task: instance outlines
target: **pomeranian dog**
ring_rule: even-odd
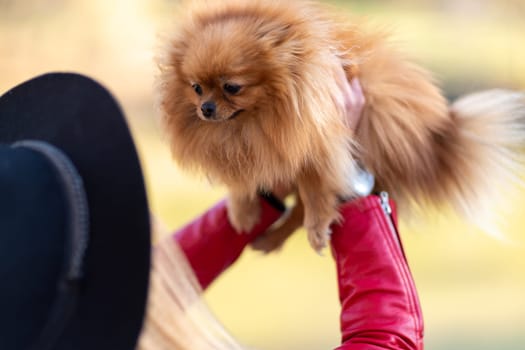
[[[230,223],[240,232],[249,231],[259,218],[257,193],[284,184],[296,189],[298,198],[293,221],[302,220],[312,247],[318,251],[326,245],[330,225],[337,220],[340,199],[352,197],[351,180],[361,166],[376,176],[376,190],[388,191],[402,207],[450,204],[453,209],[477,221],[488,198],[491,202],[519,172],[523,163],[521,149],[525,144],[525,97],[522,93],[500,90],[487,91],[463,97],[450,107],[429,73],[409,60],[389,42],[387,32],[369,27],[365,22],[345,19],[310,1],[273,0],[191,1],[183,11],[186,15],[162,52],[158,82],[160,107],[175,159],[184,168],[203,173],[210,178],[227,186],[230,194],[228,204]],[[360,123],[355,130],[346,123],[342,91],[336,79],[342,68],[349,82],[356,76],[360,80],[366,100]],[[278,242],[282,242],[297,225],[289,225]]]

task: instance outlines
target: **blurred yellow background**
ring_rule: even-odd
[[[94,77],[107,86],[120,101],[125,111],[138,146],[147,180],[150,202],[154,212],[174,229],[190,220],[224,196],[224,189],[212,187],[202,180],[180,172],[172,161],[154,109],[153,83],[156,67],[153,58],[158,48],[159,34],[168,32],[177,12],[177,1],[149,0],[0,0],[0,93],[33,76],[49,71],[77,71]],[[449,216],[429,215],[432,219],[410,224],[402,222],[401,229],[407,253],[419,291],[425,316],[427,349],[525,349],[525,241],[523,208],[525,200],[513,201],[506,232],[511,244],[497,241]],[[396,34],[394,39],[415,58],[435,73],[449,97],[487,87],[525,88],[525,1],[466,0],[376,1],[337,1],[334,6],[350,13],[364,15],[376,23],[389,25]],[[304,233],[295,234],[280,253],[265,257],[249,251],[205,293],[214,313],[241,342],[260,349],[326,349],[335,347],[339,340],[338,319],[339,313],[334,266],[330,256],[318,257],[308,246]]]

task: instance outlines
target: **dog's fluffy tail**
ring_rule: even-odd
[[[430,108],[430,101],[440,101],[435,98],[421,102],[417,92],[402,99],[389,98],[389,103],[379,110],[370,107],[368,120],[363,131],[362,137],[368,145],[364,150],[373,149],[372,154],[367,154],[366,164],[377,177],[378,190],[387,190],[399,201],[401,209],[426,208],[433,207],[442,210],[447,206],[461,216],[481,227],[485,232],[498,235],[499,211],[511,195],[518,193],[516,185],[520,185],[525,172],[525,94],[504,90],[490,90],[465,96],[453,103],[448,112],[443,108]],[[435,115],[422,124],[422,117]],[[396,110],[396,120],[390,110]],[[436,105],[446,106],[444,102]]]
[[[489,90],[465,96],[453,103],[450,109],[450,115],[455,127],[449,134],[450,139],[435,140],[447,152],[439,156],[441,162],[439,171],[444,177],[445,195],[450,199],[454,209],[483,228],[486,232],[498,235],[498,230],[493,225],[497,216],[491,215],[499,210],[516,192],[516,185],[521,185],[525,167],[525,94],[506,90]]]

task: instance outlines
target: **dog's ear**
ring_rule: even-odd
[[[188,49],[188,44],[184,37],[180,36],[172,39],[169,43],[167,49],[165,53],[167,56],[163,62],[168,64],[175,68],[179,68],[182,64],[184,60],[185,55]]]
[[[281,24],[267,23],[258,28],[256,35],[257,39],[262,41],[266,41],[271,47],[278,47],[288,39],[291,34],[291,24],[287,24],[285,23]]]

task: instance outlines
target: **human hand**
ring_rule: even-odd
[[[341,68],[336,78],[336,82],[342,93],[342,101],[339,101],[346,114],[346,123],[352,130],[356,130],[357,127],[361,118],[362,112],[366,102],[360,82],[358,78],[353,78],[351,82],[349,82],[343,69]]]

